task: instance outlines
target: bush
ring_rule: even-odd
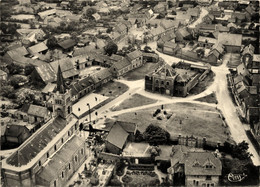
[[[127,175],[125,175],[122,179],[123,182],[126,183],[130,183],[133,179],[133,178]]]
[[[161,161],[160,164],[161,165],[157,168],[160,169],[163,173],[167,173],[167,170],[171,165],[170,161]]]
[[[159,116],[158,115],[157,120],[162,120],[161,116]]]
[[[144,133],[143,132],[143,136],[145,140],[146,141],[152,144],[156,143],[157,144],[163,144],[167,143],[170,138],[170,133],[158,126],[156,126],[152,124],[150,124],[146,129]]]

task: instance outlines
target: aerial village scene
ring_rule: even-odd
[[[260,178],[260,70],[259,27],[259,0],[240,0],[0,0],[1,14],[0,78],[1,164],[1,187],[39,187],[46,186],[57,187],[114,186],[200,186],[204,187],[225,186],[259,186]]]

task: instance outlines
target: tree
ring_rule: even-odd
[[[1,92],[0,90],[0,95],[8,98],[13,98],[14,94],[13,96],[14,89],[13,86],[9,85],[5,85],[7,86],[1,86],[1,90],[0,88]]]
[[[170,133],[158,126],[156,126],[152,124],[150,124],[146,129],[144,133],[143,134],[144,139],[148,142],[152,144],[162,144],[167,143],[170,138]]]
[[[144,48],[144,52],[149,53],[152,51],[151,47],[149,46],[145,46]]]
[[[112,54],[116,54],[118,50],[118,46],[113,42],[112,41],[110,42],[106,45],[104,49],[107,55],[108,54],[110,57]]]
[[[9,79],[11,85],[16,89],[23,85],[27,82],[28,82],[28,78],[26,76],[22,75],[13,75],[10,79],[10,81]]]
[[[9,64],[7,67],[9,72],[11,75],[18,74],[22,73],[24,69],[25,68],[21,66],[16,64]]]
[[[250,158],[251,156],[251,155],[248,151],[248,149],[249,147],[247,142],[244,141],[238,144],[239,145],[234,146],[232,152],[232,156],[241,160],[245,160]]]
[[[92,15],[96,13],[97,12],[96,9],[92,8],[88,8],[85,13],[85,16],[88,18],[92,18]]]
[[[57,42],[58,44],[57,39],[53,36],[51,36],[47,41],[47,43],[46,44],[49,49],[55,49],[53,48],[57,47]]]

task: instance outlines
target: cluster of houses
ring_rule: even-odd
[[[158,50],[164,53],[188,60],[208,62],[214,65],[220,64],[223,56],[227,53],[235,53],[239,54],[243,47],[243,41],[248,40],[255,42],[257,39],[258,31],[255,24],[250,28],[249,28],[252,18],[258,13],[256,5],[248,4],[241,6],[242,11],[237,11],[226,5],[232,4],[232,2],[219,2],[218,6],[211,6],[208,11],[208,13],[202,18],[202,22],[194,27],[184,27],[188,24],[178,20],[178,14],[182,11],[177,11],[174,20],[167,19],[163,20],[157,19],[151,20],[157,28],[151,30],[151,34],[157,42]],[[199,15],[199,11],[195,8],[189,8],[186,14],[189,14]],[[238,65],[230,63],[229,65],[232,69]],[[164,26],[164,22],[166,23],[167,27]],[[201,54],[201,50],[203,50],[203,54]],[[188,23],[192,22],[190,19]]]
[[[243,50],[241,59],[242,63],[236,69],[236,73],[231,77],[231,81],[232,91],[234,95],[236,102],[241,109],[242,115],[250,125],[252,134],[253,134],[259,145],[260,131],[260,117],[259,119],[260,113],[260,88],[259,90],[260,82],[260,55],[255,53],[255,48],[251,45],[247,45]]]

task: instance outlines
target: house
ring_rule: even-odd
[[[51,116],[51,112],[45,107],[32,104],[24,104],[22,108],[21,109],[16,111],[14,115],[20,120],[26,121],[27,122],[31,124],[38,123],[46,123],[49,119],[50,121]]]
[[[70,9],[69,8],[69,2],[63,1],[60,3],[61,8],[64,10]]]
[[[246,17],[246,13],[238,12],[233,12],[231,16],[231,19],[235,19],[237,24],[238,22],[239,24],[243,22],[246,22],[247,21]]]
[[[218,186],[219,182],[219,179],[222,173],[222,164],[219,158],[216,157],[213,153],[209,152],[189,152],[184,163],[185,183],[186,186]]]
[[[41,20],[43,20],[48,16],[56,14],[56,9],[48,9],[50,10],[46,10],[42,12],[39,12],[38,15],[40,16]]]
[[[244,47],[242,54],[242,58],[243,64],[244,62],[247,67],[249,65],[247,64],[252,64],[254,54],[255,48],[253,45],[249,44],[249,45]]]
[[[118,24],[114,29],[114,32],[117,32],[123,35],[127,33],[128,31],[128,29],[126,25],[122,23]]]
[[[104,84],[112,80],[112,75],[110,71],[108,70],[110,69],[105,69],[103,70],[102,70],[96,73],[91,75],[91,77],[93,81],[95,88],[96,89],[100,87]]]
[[[118,78],[122,76],[128,72],[132,70],[132,65],[129,60],[125,59],[127,58],[122,57],[120,60],[116,61],[112,61],[112,64],[110,68],[110,72],[112,73],[113,77],[114,77]]]
[[[240,34],[221,33],[219,33],[218,36],[218,43],[220,43],[224,46],[226,51],[229,53],[240,53],[241,48],[242,44],[242,35]]]
[[[160,2],[153,8],[153,12],[155,13],[159,13],[167,11],[166,10],[166,3],[162,2]]]
[[[40,42],[42,43],[39,43],[30,47],[27,49],[30,54],[38,56],[36,55],[39,53],[46,53],[48,49],[48,48],[44,42]]]
[[[180,22],[176,20],[162,20],[160,23],[160,24],[166,31],[171,30],[177,29],[180,25]]]
[[[190,24],[191,18],[192,20],[191,15],[184,11],[177,11],[176,14],[175,20],[179,21],[182,25],[187,25],[189,22]]]
[[[92,16],[95,21],[97,21],[101,19],[101,17],[98,13],[94,13]]]
[[[216,157],[216,155],[210,152],[192,152],[185,146],[179,145],[173,146],[171,160],[170,158],[171,165],[167,170],[169,178],[172,181],[176,180],[176,176],[179,179],[184,179],[185,183],[185,186],[219,186],[219,178],[222,173],[222,164],[219,158]]]
[[[217,42],[217,40],[213,38],[203,36],[199,36],[198,41],[199,45],[202,47],[210,48],[216,44]]]
[[[188,28],[186,28],[182,27],[184,28],[179,28],[175,33],[176,37],[176,41],[178,42],[182,42],[182,41],[191,39],[192,38],[191,33],[186,29]]]
[[[151,37],[155,40],[157,40],[166,32],[164,28],[162,26],[158,26],[158,27],[151,30],[150,33]]]
[[[215,16],[214,15],[209,13],[210,14],[208,14],[204,17],[202,19],[204,24],[212,24],[213,20],[214,22]]]
[[[170,30],[165,33],[166,34],[161,35],[161,36],[157,43],[162,42],[163,43],[169,41],[175,42],[176,35],[175,34],[173,31]]]
[[[201,31],[199,32],[206,33],[211,33],[215,32],[216,28],[217,27],[213,24],[203,24],[205,23],[197,25],[197,28]]]
[[[77,44],[75,40],[71,39],[66,39],[60,42],[58,42],[58,45],[66,52],[72,51],[74,46]]]
[[[143,56],[141,51],[140,50],[136,50],[132,52],[131,52],[126,55],[126,59],[129,60],[132,65],[132,69],[135,69],[143,65]]]
[[[247,63],[247,69],[248,69],[250,73],[255,74],[260,74],[260,55],[258,54],[254,54],[253,57],[252,62],[249,61],[248,65]]]
[[[8,76],[8,74],[4,71],[0,69],[0,81],[6,81]]]
[[[128,141],[132,141],[135,139],[135,135],[137,128],[136,124],[127,122],[119,121],[118,121],[114,123],[108,134],[105,142],[106,146],[106,150],[111,153],[116,154],[120,154]]]
[[[73,83],[71,83],[70,87],[71,91],[72,99],[73,102],[78,101],[78,99],[82,98],[82,97],[91,92],[95,89],[94,85],[94,81],[93,81],[92,77],[88,77],[84,78]]]
[[[16,144],[21,145],[24,141],[30,137],[31,133],[27,127],[22,125],[8,124],[6,127],[5,131],[3,135],[4,136],[0,138],[4,140],[5,141],[0,143],[2,144],[3,143],[13,144]]]
[[[170,41],[168,41],[163,44],[162,52],[166,54],[172,55],[176,55],[177,51],[181,49],[180,48],[178,44]]]
[[[196,7],[194,8],[188,8],[187,13],[188,14],[191,16],[191,20],[194,20],[198,18],[200,14],[200,8]]]

